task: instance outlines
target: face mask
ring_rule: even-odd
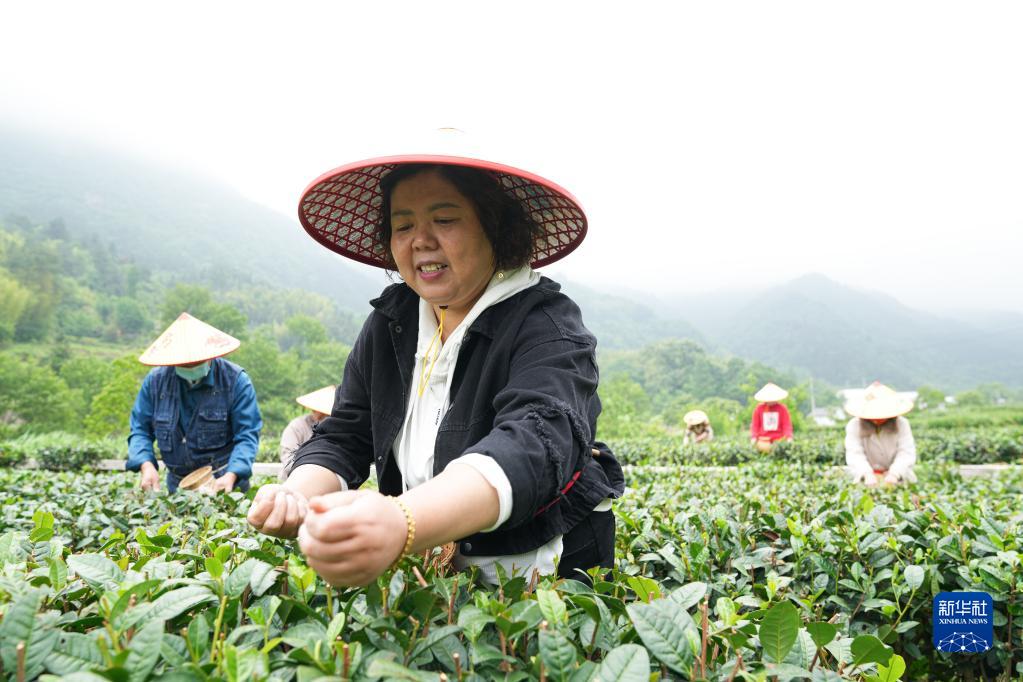
[[[210,361],[205,362],[192,368],[179,366],[175,367],[175,373],[180,377],[192,383],[194,383],[202,379],[208,374],[210,367]]]

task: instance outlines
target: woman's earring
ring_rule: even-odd
[[[505,275],[502,271],[498,271],[496,275],[497,279],[499,280],[503,280],[505,276]]]

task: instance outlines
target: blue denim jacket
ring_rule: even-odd
[[[167,487],[173,493],[181,478],[199,467],[211,464],[215,469],[227,464],[226,469],[217,475],[232,471],[238,478],[237,488],[247,489],[258,447],[262,422],[252,383],[241,367],[221,358],[213,359],[208,375],[194,387],[176,375],[173,367],[155,367],[144,379],[130,417],[129,456],[125,466],[128,470],[137,471],[146,460],[157,465],[152,442],[156,440],[167,471]]]
[[[607,446],[594,439],[600,403],[597,393],[596,338],[584,327],[579,309],[550,279],[542,278],[540,283],[485,310],[468,329],[454,370],[450,408],[442,419],[434,449],[434,474],[440,473],[452,460],[466,453],[480,453],[493,458],[507,475],[513,491],[513,509],[510,518],[498,529],[461,539],[460,550],[463,555],[503,555],[527,552],[570,530],[595,513],[593,508],[605,498],[621,496],[625,488],[623,471]],[[331,415],[315,427],[314,436],[296,452],[294,466],[315,463],[339,474],[354,490],[367,479],[371,465],[376,467],[379,491],[391,495],[402,494],[402,481],[393,452],[393,443],[402,425],[412,387],[418,323],[419,298],[406,284],[395,284],[372,302],[373,308],[349,356]]]

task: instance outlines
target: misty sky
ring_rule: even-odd
[[[104,142],[119,150],[184,167],[234,185],[243,195],[293,216],[301,190],[321,172],[356,159],[411,150],[408,141],[442,125],[465,129],[480,154],[546,175],[577,195],[590,217],[590,233],[582,247],[553,271],[604,289],[684,291],[757,286],[816,271],[856,287],[885,290],[906,303],[942,312],[977,305],[1023,310],[1023,79],[1023,4],[1015,2],[758,2],[670,3],[520,2],[513,3],[451,2],[327,3],[191,2],[163,3],[7,3],[0,11],[0,121]]]

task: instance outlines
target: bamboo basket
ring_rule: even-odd
[[[208,465],[199,468],[182,478],[179,484],[179,489],[210,494],[214,493],[213,482],[215,479],[213,467]]]

